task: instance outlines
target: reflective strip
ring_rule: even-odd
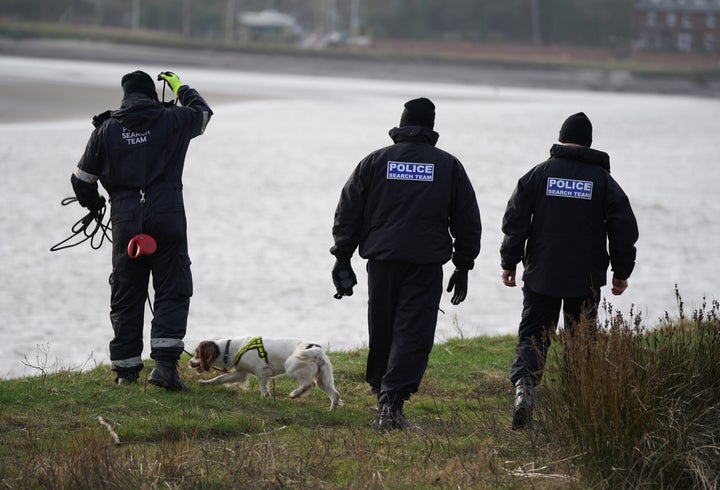
[[[82,181],[90,184],[94,184],[98,181],[99,177],[89,173],[83,170],[78,167],[75,171],[74,174],[78,179]]]
[[[112,360],[111,362],[113,366],[121,368],[131,368],[136,367],[143,364],[141,357],[137,356],[131,358],[119,360]]]
[[[184,343],[182,339],[166,338],[151,338],[151,348],[173,348],[178,347],[184,350]]]
[[[204,111],[202,112],[203,116],[202,122],[200,130],[200,134],[203,134],[205,130],[207,124],[209,120],[209,113],[206,111]]]

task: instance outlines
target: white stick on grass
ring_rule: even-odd
[[[98,416],[98,419],[99,423],[105,427],[111,435],[113,439],[114,444],[116,445],[120,445],[121,443],[118,435],[113,429],[111,425],[107,422],[106,422],[102,416]]]

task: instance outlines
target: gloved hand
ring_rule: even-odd
[[[98,194],[97,198],[94,202],[89,204],[86,208],[93,212],[96,212],[100,210],[104,205],[105,207],[106,200],[104,196],[100,194]]]
[[[177,96],[179,88],[183,85],[178,76],[174,73],[169,71],[164,71],[166,72],[161,72],[158,76],[158,80],[161,81],[163,80],[166,81],[176,96]]]
[[[457,305],[466,299],[468,284],[468,270],[455,269],[448,282],[447,292],[452,292],[454,288],[454,293],[451,300],[452,305]]]
[[[357,284],[356,276],[351,266],[350,259],[340,259],[338,258],[332,270],[332,278],[337,292],[333,298],[340,299],[344,296],[352,296],[353,292],[352,287]]]
[[[95,213],[102,209],[106,202],[106,200],[104,196],[100,194],[95,190],[94,194],[88,193],[76,193],[78,201],[80,205],[88,210],[92,213]]]

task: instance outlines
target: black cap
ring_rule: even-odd
[[[130,93],[140,93],[149,96],[154,99],[158,98],[155,86],[155,83],[151,77],[146,73],[142,71],[134,71],[123,76],[121,83],[125,96]]]
[[[590,147],[592,142],[592,125],[590,121],[584,113],[580,112],[570,116],[564,121],[559,133],[559,141],[562,143],[572,143],[588,147]]]
[[[423,97],[411,100],[404,104],[404,110],[401,116],[400,127],[407,126],[422,126],[433,129],[435,117],[435,105],[428,99]]]

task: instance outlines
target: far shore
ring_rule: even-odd
[[[160,60],[167,66],[175,65],[285,74],[352,77],[357,78],[459,83],[492,86],[664,94],[720,97],[720,76],[701,76],[678,73],[674,75],[633,74],[628,71],[591,68],[521,64],[506,64],[473,60],[407,57],[334,56],[332,52],[299,52],[296,56],[285,52],[255,52],[161,47],[142,45],[115,44],[107,42],[52,39],[14,39],[0,38],[0,55],[113,62],[156,63]]]

